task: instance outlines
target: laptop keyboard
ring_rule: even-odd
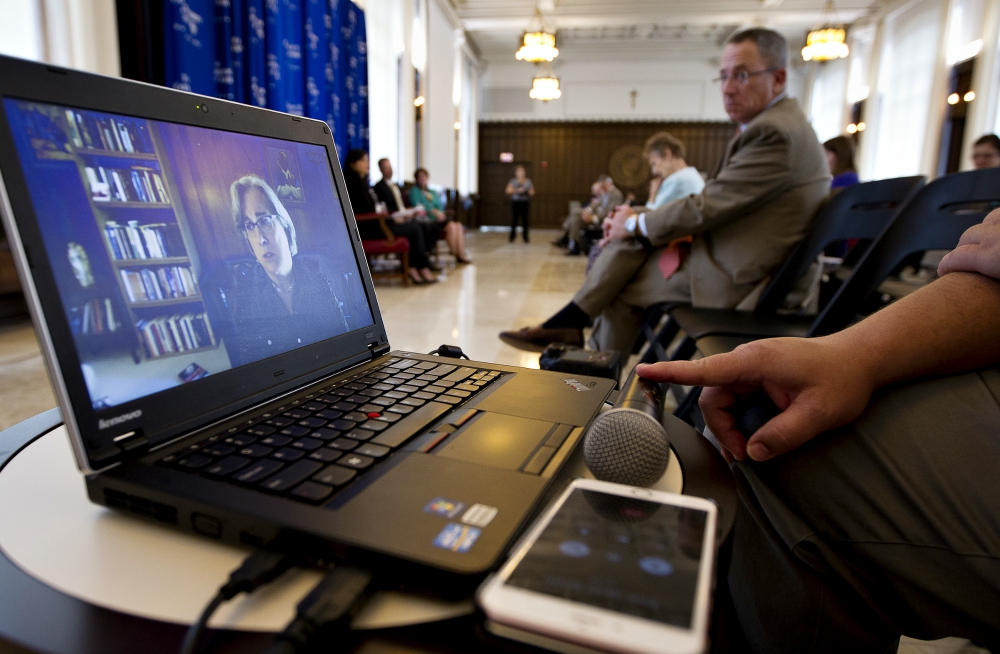
[[[304,397],[262,410],[260,415],[160,459],[157,464],[309,502],[328,500],[334,493],[367,472],[428,425],[503,375],[499,372],[449,364],[392,358],[385,363],[319,388]]]

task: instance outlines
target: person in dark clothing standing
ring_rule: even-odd
[[[363,149],[352,149],[346,157],[345,181],[352,207],[356,215],[361,214],[375,213],[377,198],[370,185],[368,177],[370,166],[369,156]],[[437,278],[430,269],[424,237],[424,232],[418,224],[407,221],[402,212],[396,211],[386,223],[394,235],[407,238],[410,244],[409,255],[410,266],[408,273],[412,281],[417,284],[437,282]],[[375,240],[385,238],[377,221],[371,220],[359,222],[359,232],[362,240]]]
[[[512,221],[509,241],[513,243],[516,233],[516,228],[520,220],[523,227],[523,238],[525,243],[529,242],[529,215],[530,199],[534,196],[535,192],[532,181],[527,178],[524,166],[518,165],[515,169],[515,175],[506,186],[505,192],[511,198],[512,212]]]

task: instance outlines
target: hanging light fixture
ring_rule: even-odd
[[[802,50],[802,56],[805,61],[827,61],[849,56],[849,49],[846,43],[846,32],[844,28],[835,22],[835,10],[832,0],[828,0],[824,8],[823,17],[830,17],[826,22],[821,18],[820,24],[808,33],[806,46]]]
[[[547,29],[544,24],[541,12],[536,8],[535,13],[528,25],[528,29],[522,34],[521,45],[515,56],[519,60],[535,63],[544,62],[550,62],[560,54],[556,46],[556,37],[555,32]]]
[[[532,88],[529,94],[530,98],[546,102],[556,99],[561,98],[560,82],[554,73],[551,67],[548,63],[544,63],[539,68],[532,82]]]

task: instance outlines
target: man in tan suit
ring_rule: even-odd
[[[606,245],[573,302],[540,326],[500,334],[504,341],[519,348],[539,351],[553,341],[582,346],[582,328],[595,318],[591,347],[629,352],[639,331],[644,308],[660,302],[688,302],[700,307],[752,309],[771,274],[804,236],[829,187],[830,177],[824,152],[798,103],[785,95],[787,48],[784,38],[771,30],[753,29],[737,33],[727,42],[721,59],[720,76],[725,110],[740,128],[729,145],[721,166],[700,195],[691,195],[638,215],[629,207],[622,205],[604,225]],[[677,256],[677,248],[666,248],[673,240],[694,237],[686,260]]]

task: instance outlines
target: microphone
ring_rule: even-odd
[[[661,478],[669,463],[669,443],[662,425],[662,393],[660,385],[638,377],[634,368],[623,385],[614,408],[598,416],[592,423],[584,439],[584,458],[589,468],[597,479],[636,486],[650,486]]]

